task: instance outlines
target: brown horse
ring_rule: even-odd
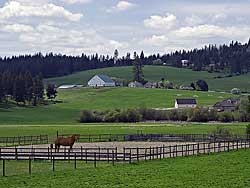
[[[71,150],[75,142],[75,141],[79,139],[80,135],[73,135],[70,137],[65,138],[63,137],[58,137],[55,141],[55,152],[57,149],[58,153],[59,151],[60,146],[70,146],[70,150]]]

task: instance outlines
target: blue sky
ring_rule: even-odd
[[[218,44],[229,43],[233,40],[238,40],[243,43],[248,41],[250,37],[250,0],[212,0],[208,1],[194,0],[126,0],[122,1],[118,0],[0,0],[0,56],[8,56],[21,54],[41,52],[44,53],[50,52],[77,55],[83,53],[92,54],[90,53],[113,54],[116,47],[122,56],[127,52],[139,51],[144,50],[145,54],[160,53],[167,53],[176,50],[198,48],[210,44]]]

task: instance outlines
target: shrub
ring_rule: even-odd
[[[232,122],[234,120],[233,115],[231,112],[224,112],[220,113],[218,119],[220,120],[218,121],[225,122]]]
[[[207,122],[209,121],[208,114],[208,110],[207,108],[199,107],[194,108],[196,109],[189,110],[188,117],[188,121],[199,122]]]
[[[230,138],[232,134],[231,135],[231,130],[230,129],[218,126],[216,129],[216,130],[213,131],[212,134],[216,135],[216,138],[220,138],[225,139]]]
[[[90,110],[82,110],[80,116],[80,120],[78,120],[82,123],[85,123],[98,122],[97,119],[97,118],[94,113]]]

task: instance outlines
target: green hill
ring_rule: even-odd
[[[84,89],[66,90],[61,90],[59,91],[57,100],[63,101],[60,103],[36,107],[22,107],[13,105],[8,108],[0,108],[0,124],[66,124],[74,124],[79,116],[80,110],[85,109],[102,110],[120,108],[124,109],[142,106],[154,108],[164,108],[173,107],[176,98],[185,97],[196,97],[199,105],[211,105],[225,98],[231,97],[232,95],[224,93],[219,93],[215,92],[213,93],[193,91],[173,90],[134,88],[108,88],[96,89],[82,88]]]
[[[198,80],[198,79],[202,79],[206,81],[209,85],[210,90],[223,91],[229,91],[233,88],[239,88],[243,91],[250,91],[250,74],[243,75],[235,77],[216,79],[213,78],[221,74],[217,73],[195,72],[189,69],[183,69],[171,67],[163,66],[145,66],[143,69],[146,80],[151,81],[160,81],[163,77],[177,85],[189,84]],[[67,76],[48,79],[47,78],[46,82],[52,82],[58,84],[58,85],[63,84],[82,84],[86,85],[88,80],[93,76],[97,74],[105,74],[111,77],[121,79],[130,80],[133,78],[133,74],[132,67],[113,67],[111,68],[107,68],[99,69],[84,71]]]

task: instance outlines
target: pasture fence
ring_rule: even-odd
[[[10,146],[27,145],[31,145],[44,144],[48,144],[49,142],[49,136],[47,135],[39,135],[37,136],[24,136],[8,137],[0,137],[0,146]]]
[[[250,148],[250,144],[249,140],[243,139],[241,140],[230,141],[208,142],[187,144],[173,145],[167,146],[163,145],[158,147],[141,147],[131,148],[127,147],[121,148],[73,148],[72,150],[68,150],[65,148],[61,148],[59,152],[55,152],[53,148],[44,148],[24,147],[26,148],[8,147],[0,148],[0,159],[2,162],[2,175],[6,177],[6,161],[28,161],[28,171],[31,175],[32,169],[32,164],[35,161],[41,160],[50,161],[52,166],[52,170],[55,171],[55,164],[60,161],[74,161],[74,168],[77,168],[77,161],[82,161],[86,163],[93,163],[93,166],[96,167],[98,162],[107,163],[114,165],[117,163],[130,163],[158,159],[182,157],[206,154],[223,152],[227,152],[235,150],[244,149]]]
[[[211,142],[228,141],[232,141],[245,139],[249,139],[249,135],[243,134],[232,134],[228,135],[218,134],[143,134],[142,132],[139,134],[90,134],[88,135],[80,134],[80,138],[76,141],[79,142],[110,142],[123,141],[121,142],[130,141],[153,141],[172,142]],[[67,137],[72,135],[74,134],[59,134],[57,131],[57,137]]]

